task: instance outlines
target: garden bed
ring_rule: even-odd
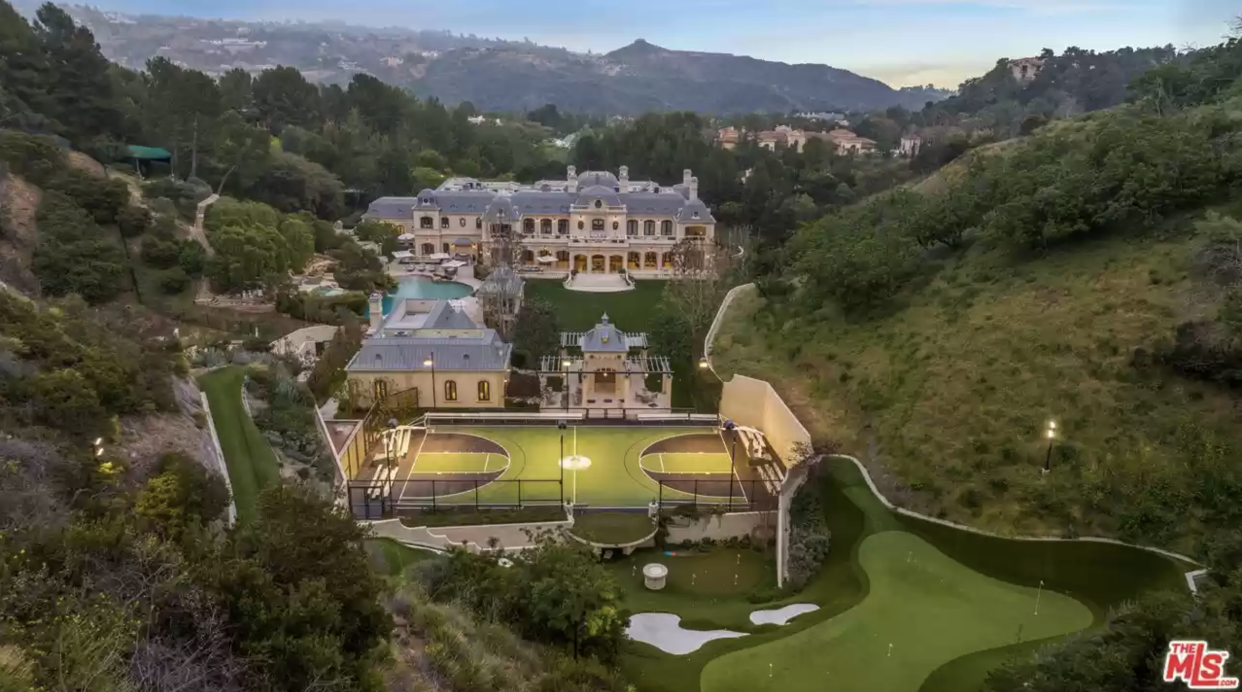
[[[575,523],[570,532],[574,537],[602,546],[626,546],[651,538],[656,530],[656,524],[644,513],[602,512],[596,513],[592,512],[583,514],[575,518]]]

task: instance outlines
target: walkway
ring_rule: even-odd
[[[579,273],[578,275],[569,279],[564,285],[568,290],[595,293],[610,293],[634,290],[634,286],[625,279],[622,275],[614,273],[605,273],[591,274]]]

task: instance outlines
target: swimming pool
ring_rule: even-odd
[[[383,311],[385,315],[391,312],[392,306],[396,300],[409,298],[420,299],[459,299],[469,296],[473,293],[473,289],[465,284],[454,282],[436,282],[424,277],[406,277],[399,279],[398,287],[396,291],[385,296],[383,300]]]

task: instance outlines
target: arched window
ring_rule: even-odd
[[[450,228],[450,219],[447,217],[441,217],[441,228],[446,229]]]
[[[450,244],[446,242],[442,244],[442,252],[448,255],[451,251]]]
[[[466,221],[465,217],[460,217],[459,220],[459,226],[464,228],[466,225]]]
[[[523,223],[523,227],[524,233],[529,234],[533,234],[535,230],[535,223],[533,219],[525,219]]]
[[[385,379],[378,379],[373,382],[374,401],[379,402],[387,398],[388,394],[388,381]]]
[[[657,266],[657,252],[646,252],[644,256],[644,267],[648,269],[655,269]]]
[[[592,219],[592,230],[601,231],[605,229],[605,223],[604,219]]]
[[[668,220],[661,221],[661,234],[664,236],[673,236],[673,226],[672,222]]]
[[[447,401],[457,401],[457,386],[455,381],[451,380],[444,381],[444,399]]]
[[[480,229],[480,231],[483,227],[483,221],[482,217],[476,217],[475,223],[476,229]]]
[[[655,222],[651,220],[644,221],[644,236],[655,236]]]
[[[602,201],[597,199],[594,204],[595,208],[598,209],[602,208],[603,204]]]
[[[490,401],[490,382],[486,380],[480,380],[478,383],[477,395],[478,401],[482,402],[486,401]]]
[[[557,221],[557,234],[564,235],[568,233],[568,221],[563,219]]]
[[[615,221],[612,224],[612,229],[614,230],[618,230],[619,228],[619,222]]]
[[[585,226],[583,221],[578,221],[577,226],[578,230],[583,230]]]
[[[638,236],[638,222],[635,220],[628,220],[627,223],[627,236]]]
[[[434,229],[434,222],[431,216],[421,216],[420,219],[420,228],[427,229]]]
[[[423,243],[421,247],[421,255],[428,256],[435,253],[435,248],[434,244],[430,243]]]

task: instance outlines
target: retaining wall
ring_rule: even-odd
[[[228,524],[232,527],[236,522],[237,512],[230,478],[210,407],[206,394],[200,391],[201,404],[205,415],[212,440],[214,449],[214,458],[219,472],[223,479],[229,494],[228,517]]]
[[[438,550],[463,547],[474,553],[490,552],[489,539],[496,538],[503,553],[522,550],[535,546],[526,533],[549,531],[558,532],[572,526],[572,520],[518,524],[505,524],[447,527],[406,527],[397,519],[358,522],[370,526],[377,537],[390,538],[404,544]]]
[[[678,519],[671,520],[666,524],[667,530],[666,544],[675,545],[685,541],[700,541],[708,538],[718,541],[730,538],[738,538],[751,535],[755,528],[775,522],[775,518],[772,512],[743,512],[741,513],[728,513],[694,519],[684,518],[689,522],[684,525],[675,524]]]

